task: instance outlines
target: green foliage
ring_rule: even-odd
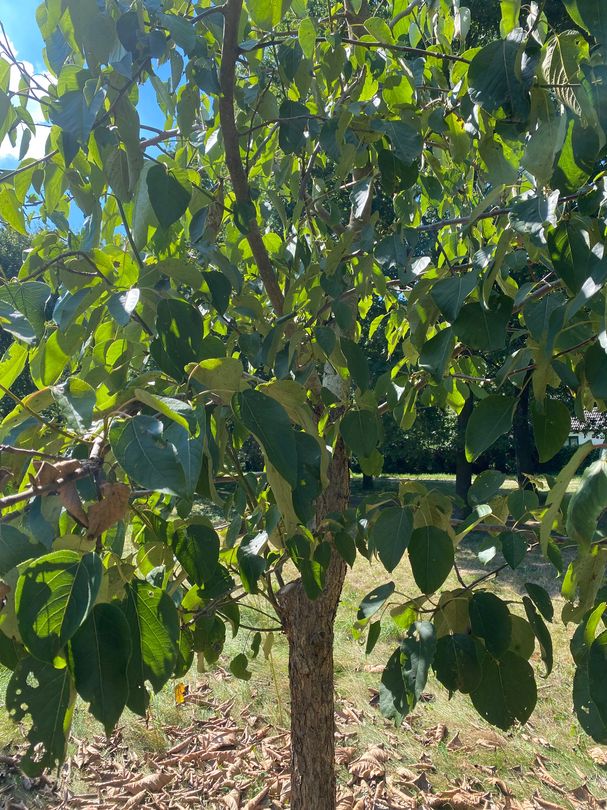
[[[0,659],[15,669],[6,700],[16,721],[30,715],[28,769],[32,772],[63,760],[76,692],[109,732],[126,706],[144,717],[150,692],[187,673],[196,652],[210,666],[220,659],[228,628],[239,631],[241,608],[254,593],[294,643],[307,609],[331,623],[346,565],[374,554],[388,571],[410,564],[419,592],[396,613],[403,638],[381,677],[380,709],[398,723],[416,705],[431,668],[448,690],[465,692],[483,717],[502,728],[527,721],[537,700],[531,655],[537,639],[546,672],[550,672],[552,604],[537,583],[527,583],[521,614],[485,589],[490,577],[441,593],[465,534],[482,532],[486,563],[499,547],[513,569],[537,543],[547,565],[562,569],[557,542],[565,530],[579,552],[563,576],[564,620],[578,623],[588,637],[577,651],[573,699],[582,728],[605,740],[604,641],[592,621],[607,560],[600,517],[607,503],[603,459],[590,466],[568,507],[565,492],[592,447],[565,458],[571,415],[605,407],[605,200],[605,16],[598,0],[577,0],[531,12],[521,2],[471,3],[473,25],[446,2],[395,12],[393,25],[348,2],[319,17],[303,3],[266,0],[208,8],[165,1],[67,3],[43,3],[37,13],[51,83],[41,106],[49,128],[48,153],[39,161],[28,159],[25,134],[18,167],[0,178],[0,219],[30,236],[22,262],[8,244],[7,281],[0,288],[0,324],[5,335],[0,372],[13,400],[0,426],[3,492],[0,537]],[[473,513],[461,524],[452,498],[417,481],[348,505],[348,466],[353,459],[367,475],[402,466],[473,461],[479,470],[501,459],[512,464],[511,431],[521,443],[530,410],[539,460],[557,472],[544,502],[531,488],[501,496],[502,471],[488,470],[465,495]],[[35,130],[26,107],[9,89],[10,57],[0,56],[0,139]],[[395,585],[392,581],[372,591],[361,606],[354,632],[373,649]],[[164,129],[139,120],[140,89],[155,95]],[[249,678],[249,654],[241,653],[229,665],[235,677]],[[251,446],[259,448],[259,470],[246,470],[240,460]],[[200,517],[201,510],[220,516],[213,528]],[[29,373],[33,388],[26,394],[17,381]],[[283,582],[295,566],[300,584]]]

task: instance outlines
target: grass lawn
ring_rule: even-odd
[[[573,714],[571,692],[573,667],[568,645],[572,629],[565,628],[558,619],[562,602],[559,582],[539,556],[532,553],[516,573],[508,569],[487,586],[501,597],[512,601],[511,610],[524,615],[519,601],[525,580],[541,581],[553,596],[556,617],[550,628],[554,640],[555,665],[550,678],[541,679],[542,666],[537,647],[532,660],[538,674],[538,704],[529,724],[506,733],[492,728],[478,716],[466,696],[456,695],[450,700],[447,691],[431,676],[426,688],[427,698],[417,706],[413,715],[398,730],[384,720],[375,704],[382,667],[398,642],[398,631],[386,611],[379,642],[368,658],[362,645],[352,639],[351,629],[360,600],[369,590],[392,578],[400,594],[416,595],[416,589],[406,560],[389,577],[381,566],[359,557],[345,584],[335,628],[335,661],[338,708],[349,707],[340,717],[339,730],[350,734],[347,744],[363,752],[375,745],[382,745],[391,756],[385,765],[389,774],[404,769],[417,773],[425,771],[434,791],[445,790],[462,776],[500,798],[500,781],[516,799],[528,799],[537,791],[542,799],[564,808],[584,806],[572,803],[570,792],[585,783],[597,798],[607,797],[607,770],[595,762],[597,745],[582,732]],[[207,682],[218,701],[232,700],[231,712],[236,722],[245,715],[257,715],[278,728],[288,725],[287,644],[283,636],[275,635],[271,656],[267,659],[261,654],[251,664],[252,678],[246,682],[227,677],[222,667],[198,674],[195,666],[186,679],[192,690]],[[205,710],[189,703],[176,707],[172,684],[152,699],[149,723],[127,713],[121,724],[124,743],[142,755],[169,747],[166,727],[189,723]],[[460,555],[460,568],[466,581],[472,581],[485,570],[476,557],[479,541],[467,539]],[[74,736],[87,739],[102,731],[82,709],[75,713]],[[22,736],[0,709],[0,747],[20,742]],[[226,657],[219,662],[227,668],[229,657],[249,648],[252,634],[243,631],[227,644]],[[259,624],[259,614],[243,612],[243,622]],[[452,480],[432,478],[438,485],[452,488]],[[0,673],[0,692],[4,691],[9,673]],[[343,784],[351,775],[344,767],[338,776]],[[459,586],[453,574],[444,588]],[[27,807],[43,807],[30,795]],[[77,772],[73,769],[72,787],[79,788]],[[13,794],[23,795],[17,783],[12,783]],[[488,570],[503,561],[499,553]],[[405,598],[393,596],[393,604]],[[354,497],[360,484],[355,482]]]

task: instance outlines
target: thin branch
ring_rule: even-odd
[[[66,457],[64,456],[46,453],[45,452],[22,448],[15,447],[11,445],[0,444],[0,454],[5,453],[15,455],[21,455],[36,458],[40,458],[52,461],[65,461]]]
[[[207,17],[215,14],[219,14],[224,15],[226,11],[227,4],[223,4],[221,5],[207,8],[197,15],[189,19],[192,23],[196,23],[201,21]]]
[[[59,150],[55,149],[42,157],[27,164],[0,176],[0,184],[1,184],[9,180],[35,166],[45,163],[58,154]]]
[[[54,493],[76,481],[84,478],[90,475],[94,465],[89,464],[84,465],[68,475],[44,486],[32,486],[25,490],[11,495],[0,498],[0,511],[4,509],[37,496]]]
[[[239,55],[238,32],[242,8],[242,0],[227,0],[224,9],[224,32],[219,79],[221,94],[218,103],[221,130],[223,135],[226,161],[237,203],[246,211],[250,208],[253,213],[247,221],[248,231],[247,238],[261,278],[273,308],[278,315],[282,315],[284,307],[284,297],[279,285],[260,231],[252,201],[247,177],[240,155],[239,137],[235,119],[234,94],[236,63]]]

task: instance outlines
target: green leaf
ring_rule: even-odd
[[[27,233],[23,211],[19,203],[13,190],[7,187],[0,189],[0,218],[11,228],[21,234]]]
[[[527,543],[523,537],[519,532],[505,532],[500,535],[502,553],[509,566],[514,570],[522,563],[525,558],[527,551]]]
[[[12,569],[26,560],[39,557],[47,552],[47,548],[43,544],[34,542],[26,535],[10,524],[4,523],[0,523],[0,577],[4,576]]]
[[[541,656],[546,668],[545,678],[549,675],[552,670],[553,664],[553,650],[552,639],[548,629],[542,618],[537,612],[533,603],[529,597],[524,596],[523,603],[527,617],[540,646]]]
[[[451,692],[459,691],[463,693],[469,693],[475,690],[480,684],[482,672],[481,667],[481,657],[479,653],[478,644],[471,636],[462,634],[448,634],[438,639],[433,664],[433,669],[438,680]]]
[[[414,114],[403,112],[400,121],[390,120],[378,120],[374,122],[374,128],[387,136],[390,141],[396,157],[408,166],[418,159],[421,154],[423,142],[419,129],[419,120]]]
[[[542,64],[542,70],[546,83],[550,85],[556,97],[578,117],[586,117],[586,123],[596,118],[596,113],[593,107],[592,102],[585,88],[580,81],[580,67],[583,62],[588,61],[589,55],[589,47],[582,34],[576,31],[566,31],[554,35],[547,43]]]
[[[509,650],[529,661],[535,650],[535,636],[534,631],[529,622],[517,615],[511,615],[511,621],[512,631]]]
[[[592,393],[597,399],[602,399],[607,400],[607,353],[601,345],[597,342],[590,346],[585,353],[584,362],[584,366],[585,376]]]
[[[589,547],[596,532],[599,518],[607,506],[607,460],[601,458],[589,466],[584,472],[578,488],[571,497],[567,511],[566,529],[568,536],[583,548]]]
[[[381,609],[389,597],[394,593],[395,587],[395,583],[391,581],[376,588],[364,597],[359,606],[357,617],[358,621],[367,620]]]
[[[339,429],[341,435],[349,449],[358,457],[370,457],[376,448],[379,439],[379,430],[376,416],[368,410],[350,410],[342,417]]]
[[[586,442],[577,449],[569,461],[560,472],[546,499],[546,511],[542,519],[540,527],[540,544],[543,555],[547,554],[551,533],[558,516],[560,507],[569,485],[579,466],[594,448],[591,442]]]
[[[151,354],[163,371],[176,380],[181,381],[186,377],[184,369],[187,364],[200,360],[202,356],[204,328],[200,311],[190,303],[179,299],[162,299],[158,305],[156,323],[156,330],[157,334],[150,346]]]
[[[49,110],[50,120],[62,130],[64,154],[66,159],[66,165],[70,164],[79,147],[86,145],[96,119],[105,99],[105,90],[99,89],[88,99],[86,91],[78,90],[71,90],[62,94]]]
[[[348,338],[342,337],[340,340],[341,349],[346,359],[350,376],[354,383],[360,388],[361,392],[366,391],[369,386],[370,373],[368,360],[365,352],[361,346]]]
[[[240,653],[231,660],[229,667],[232,674],[238,679],[248,681],[252,676],[252,674],[248,667],[249,660],[245,653]]]
[[[286,410],[277,401],[254,389],[248,389],[235,396],[237,414],[244,425],[260,443],[270,462],[278,472],[294,489],[297,485],[297,450],[294,430]]]
[[[504,348],[506,337],[506,329],[510,318],[512,303],[509,299],[499,298],[497,306],[493,309],[488,309],[478,302],[467,303],[462,307],[453,325],[453,329],[461,341],[473,349],[481,351],[498,351]]]
[[[512,630],[510,614],[508,608],[503,601],[493,594],[486,592],[476,592],[470,601],[469,610],[472,634],[484,640],[486,648],[492,655],[500,656],[509,648]]]
[[[29,745],[27,752],[20,760],[20,767],[31,776],[40,775],[45,768],[53,769],[65,759],[75,700],[76,695],[70,671],[67,667],[56,669],[49,663],[38,660],[31,656],[25,656],[18,664],[9,682],[6,693],[6,705],[12,719],[20,724],[28,715],[31,720],[31,726],[27,734]]]
[[[587,662],[583,662],[576,668],[573,681],[573,703],[577,718],[583,730],[595,741],[603,744],[607,744],[607,724],[603,719],[596,703],[591,693],[589,675]],[[601,706],[604,702],[604,679],[600,695]],[[595,666],[599,671],[598,660]]]
[[[268,541],[268,536],[267,532],[263,531],[251,537],[245,537],[238,548],[237,557],[242,582],[244,588],[247,593],[258,593],[258,587],[257,583],[259,579],[264,573],[267,566],[265,558],[261,553]],[[303,556],[307,561],[307,553],[309,550],[306,546],[306,552]],[[298,560],[294,556],[294,561],[298,564]],[[301,535],[296,535],[295,538],[299,539]],[[289,550],[292,548],[288,546]]]
[[[607,11],[601,0],[563,0],[565,7],[575,23],[579,25],[596,38],[598,42],[603,43],[607,42]]]
[[[68,428],[77,431],[84,431],[92,426],[93,414],[96,402],[95,390],[86,382],[72,375],[64,384],[51,388],[54,401]]]
[[[505,39],[512,31],[518,27],[521,4],[521,0],[500,0],[501,15],[500,30],[500,36]]]
[[[279,116],[280,120],[279,129],[279,144],[281,149],[287,154],[295,154],[301,150],[305,143],[305,133],[308,123],[310,115],[309,111],[305,105],[299,102],[288,100],[283,101],[279,109]]]
[[[229,357],[221,358],[211,358],[203,360],[198,363],[186,366],[186,371],[208,391],[215,393],[225,401],[230,401],[233,395],[244,387],[243,379],[244,373],[242,362],[238,358]]]
[[[110,444],[117,461],[130,478],[147,488],[175,495],[185,494],[186,484],[184,469],[179,459],[176,446],[168,441],[163,432],[163,423],[152,416],[140,415],[120,422],[114,422],[110,431]],[[181,429],[187,438],[187,433]]]
[[[388,507],[381,511],[370,532],[370,545],[377,553],[382,563],[388,572],[392,572],[402,558],[411,538],[413,527],[413,517],[410,509],[398,507]]]
[[[306,17],[300,22],[298,30],[298,40],[305,57],[309,59],[313,57],[316,41],[316,30],[313,22],[310,17]]]
[[[468,492],[468,504],[473,507],[489,502],[497,494],[507,478],[506,474],[495,470],[485,470],[476,477]]]
[[[590,646],[588,657],[588,664],[589,682],[591,694],[604,721],[607,723],[607,695],[605,691],[605,681],[607,673],[607,631],[604,631],[595,638]]]
[[[478,688],[471,693],[473,704],[481,716],[490,723],[504,730],[511,728],[515,722],[525,723],[529,718],[537,702],[537,689],[532,669],[529,663],[523,658],[510,651],[506,651],[498,660],[487,654],[482,661],[482,679]]]
[[[474,56],[468,70],[469,93],[473,102],[481,106],[491,113],[496,113],[501,107],[519,121],[526,121],[530,110],[529,92],[520,79],[520,72],[517,67],[521,43],[515,39],[494,41],[483,48]]]
[[[428,672],[434,656],[436,645],[435,628],[430,622],[415,622],[409,629],[407,634],[390,658],[383,672],[380,686],[379,703],[381,714],[399,725],[404,717],[412,711],[421,696],[427,680]]]
[[[365,655],[369,656],[368,655],[372,652],[376,645],[381,633],[381,621],[376,621],[371,623],[369,627],[365,649]]]
[[[474,461],[501,436],[510,431],[517,401],[515,397],[491,395],[477,403],[467,425],[465,442],[466,450],[466,457],[468,461]]]
[[[147,171],[146,180],[150,204],[161,227],[167,229],[181,218],[187,209],[191,198],[191,191],[187,189],[171,174],[160,164],[156,164]]]
[[[193,641],[193,635],[190,629],[186,627],[181,627],[178,644],[178,652],[175,669],[173,675],[174,678],[183,678],[189,671],[192,665],[194,656]]]
[[[297,516],[302,523],[306,524],[312,521],[315,515],[315,503],[322,491],[321,470],[322,461],[320,445],[314,437],[298,430],[295,434],[297,453],[297,477],[298,483],[292,494],[293,507]]]
[[[449,327],[438,332],[428,341],[424,344],[420,353],[419,362],[419,366],[430,373],[439,383],[442,379],[448,366],[455,344],[455,338],[452,327]]]
[[[434,593],[444,582],[453,568],[454,558],[453,542],[447,533],[437,527],[427,526],[414,529],[409,543],[408,552],[413,575],[417,585],[424,594]]]
[[[531,582],[525,582],[525,588],[531,599],[541,614],[547,621],[551,622],[554,615],[554,611],[551,599],[549,594],[543,587]]]
[[[172,14],[163,14],[158,15],[159,19],[162,23],[169,31],[173,39],[178,46],[182,48],[187,55],[191,54],[197,49],[198,39],[194,25],[187,18]]]
[[[66,644],[74,635],[91,611],[100,587],[103,570],[99,556],[93,553],[81,555],[74,551],[57,551],[43,556],[29,563],[22,571],[17,582],[15,594],[15,601],[19,630],[24,643],[30,652],[41,660],[52,662]]]
[[[128,697],[127,667],[131,653],[131,640],[129,634],[129,627],[123,612],[115,604],[97,604],[70,642],[70,666],[73,671],[76,689],[81,698],[89,703],[91,714],[103,724],[106,734],[110,735],[125,708]]]
[[[556,209],[558,204],[559,194],[558,190],[553,192],[547,197],[529,192],[513,201],[510,207],[509,219],[514,230],[519,233],[540,236],[543,232],[546,224],[556,226]]]
[[[49,286],[42,282],[32,281],[19,283],[7,284],[0,287],[0,326],[16,337],[30,343],[36,338],[41,338],[44,332],[46,319],[45,315],[46,305],[51,293]],[[4,311],[9,311],[10,319],[8,323],[3,322]],[[18,315],[22,316],[19,320]]]
[[[128,667],[129,695],[127,705],[132,711],[141,716],[145,716],[149,701],[149,694],[145,686],[146,681],[150,682],[155,693],[165,685],[173,673],[177,659],[179,634],[179,619],[175,605],[169,596],[162,590],[136,578],[126,586],[126,596],[121,606],[127,620],[132,644],[132,652]]]
[[[247,6],[253,23],[261,29],[269,31],[275,28],[282,20],[291,6],[291,0],[248,0]]]
[[[0,631],[0,666],[14,671],[19,661],[25,655],[25,649],[17,640]]]
[[[572,217],[560,222],[556,229],[550,229],[547,233],[547,239],[551,259],[556,273],[573,293],[579,292],[589,274],[588,270],[596,260],[596,256],[592,252],[584,237],[589,224],[577,215],[572,215]]]
[[[467,297],[477,286],[479,274],[475,270],[464,274],[452,276],[438,281],[434,284],[431,290],[431,295],[434,301],[446,319],[452,323],[456,320]]]
[[[175,422],[170,423],[164,430],[164,438],[175,450],[177,459],[183,473],[184,482],[182,487],[176,493],[184,498],[191,498],[196,490],[202,470],[204,439],[204,420],[200,426],[197,435],[193,436],[189,432]],[[201,407],[198,413],[204,418],[204,411]]]
[[[28,356],[28,350],[27,346],[17,341],[13,341],[5,352],[0,361],[0,379],[4,387],[9,389],[17,379],[25,367]]]
[[[220,541],[218,535],[212,527],[197,523],[189,525],[186,529],[175,532],[171,539],[171,546],[176,557],[187,574],[189,579],[192,584],[202,585],[206,582],[211,581],[216,570],[219,559]]]
[[[571,430],[571,419],[569,410],[565,404],[559,400],[547,399],[542,403],[532,402],[532,421],[534,437],[540,460],[542,463],[547,461],[556,455],[562,447]]]

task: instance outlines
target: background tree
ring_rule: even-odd
[[[607,741],[605,633],[598,626],[606,604],[598,597],[607,559],[598,519],[607,502],[607,462],[591,465],[564,515],[561,507],[567,485],[591,448],[584,445],[558,475],[542,508],[534,492],[499,496],[500,474],[481,475],[467,493],[474,512],[463,521],[453,515],[453,499],[413,481],[349,507],[349,458],[353,454],[367,475],[380,472],[383,414],[405,431],[414,423],[418,404],[460,412],[474,398],[465,436],[465,456],[472,462],[511,429],[517,405],[530,389],[534,440],[542,463],[557,455],[569,432],[571,413],[555,393],[566,385],[580,414],[595,403],[605,410],[607,368],[604,280],[605,21],[599,0],[566,1],[577,30],[555,34],[538,3],[501,2],[500,39],[467,49],[468,13],[444,1],[394,5],[388,21],[359,0],[308,13],[304,3],[230,0],[212,7],[180,0],[136,0],[127,8],[110,0],[46,0],[37,13],[52,81],[46,89],[20,65],[20,97],[9,88],[10,52],[0,65],[0,136],[32,127],[22,95],[37,97],[51,124],[46,155],[0,177],[0,216],[24,233],[33,211],[41,224],[16,279],[1,286],[0,323],[15,339],[0,362],[3,384],[9,388],[26,365],[37,390],[20,400],[0,425],[3,465],[11,465],[11,492],[0,499],[1,662],[14,670],[5,699],[15,721],[31,718],[24,768],[32,773],[63,760],[76,694],[109,733],[126,706],[144,717],[150,693],[189,670],[195,653],[210,665],[219,657],[228,627],[235,633],[250,593],[265,597],[273,625],[287,635],[290,658],[292,771],[291,804],[294,810],[335,807],[332,625],[347,569],[358,555],[379,560],[390,574],[406,554],[420,593],[395,609],[404,633],[381,678],[380,709],[398,723],[416,705],[431,668],[445,688],[465,692],[484,719],[503,728],[527,721],[536,703],[536,678],[519,635],[534,633],[548,674],[552,667],[550,597],[532,582],[519,605],[506,604],[488,590],[492,573],[444,590],[461,539],[475,527],[492,536],[513,569],[528,552],[541,553],[563,578],[564,621],[575,623],[573,701],[580,723],[596,740]],[[373,590],[360,606],[358,628],[372,650],[395,585],[391,579]],[[387,369],[373,386],[360,326],[375,300],[384,308],[368,331],[384,339]],[[163,122],[141,122],[138,109],[140,83],[154,90]],[[246,441],[256,441],[265,461],[260,477],[243,470],[238,454]],[[565,572],[556,540],[566,532],[579,551]],[[387,228],[372,204],[390,198],[395,217]],[[198,509],[213,502],[227,519],[214,527]],[[229,664],[235,676],[248,676],[245,651]],[[77,234],[70,224],[73,207],[86,217]],[[347,217],[335,200],[345,193],[351,205]]]

